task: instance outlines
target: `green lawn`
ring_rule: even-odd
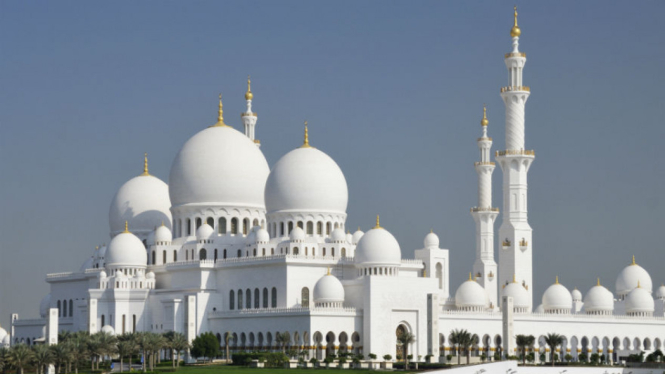
[[[335,372],[351,374],[368,374],[369,370],[365,369],[340,369],[332,368],[328,369],[324,368],[316,368],[306,369],[302,368],[292,369],[270,368],[252,368],[222,365],[210,365],[208,366],[182,366],[177,370],[177,374],[215,374],[226,373],[249,374],[289,373],[308,374],[321,374],[332,371]]]

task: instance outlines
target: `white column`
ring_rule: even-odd
[[[58,328],[59,330],[58,309],[56,308],[50,308],[48,312],[46,328],[45,345],[56,345],[58,342]],[[51,374],[55,373],[55,368],[53,364],[49,364],[47,370],[47,374]]]
[[[502,329],[503,337],[502,335],[503,351],[502,353],[504,357],[516,354],[514,352],[515,339],[514,335],[513,304],[513,297],[503,297],[502,300],[503,307],[502,308],[502,322],[503,324]]]
[[[96,333],[102,326],[98,328],[97,323],[97,300],[90,298],[88,304],[88,333],[92,334]]]

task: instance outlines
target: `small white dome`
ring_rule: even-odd
[[[634,289],[625,297],[626,313],[651,313],[655,310],[655,305],[654,300],[648,290],[640,286]]]
[[[155,273],[151,271],[146,274],[146,279],[155,279]]]
[[[342,229],[338,228],[333,230],[331,234],[331,238],[332,242],[337,243],[344,242],[346,239],[346,235]]]
[[[344,303],[345,293],[344,288],[340,281],[335,276],[328,274],[319,279],[315,285],[313,292],[314,302],[317,303]]]
[[[539,304],[534,311],[534,313],[544,313],[544,309],[543,304]]]
[[[113,327],[109,325],[106,325],[102,327],[101,332],[112,335],[115,335],[115,332]]]
[[[661,300],[665,300],[665,285],[661,285],[657,290],[655,294],[655,298]]]
[[[266,243],[270,241],[270,236],[267,230],[262,228],[260,228],[260,229],[256,231],[256,237],[255,239],[257,243]]]
[[[571,292],[571,294],[573,301],[582,301],[582,295],[580,291],[576,288]]]
[[[289,236],[290,240],[293,241],[304,241],[305,237],[305,233],[303,229],[299,227],[296,226],[291,232]]]
[[[440,243],[439,238],[435,233],[431,232],[425,236],[424,241],[424,248],[429,249],[427,248],[435,249],[433,248],[438,248]]]
[[[107,274],[103,269],[98,275],[99,279],[103,279],[107,278]]]
[[[348,190],[346,180],[342,171],[332,158],[323,152],[313,147],[302,147],[293,150],[284,155],[274,166],[267,179],[265,191],[265,202],[268,213],[279,212],[325,212],[345,214],[348,201]]]
[[[353,235],[348,232],[347,231],[346,237],[345,239],[347,243],[352,244],[353,240]]]
[[[542,302],[545,312],[553,311],[558,310],[565,310],[570,311],[572,308],[572,304],[573,300],[570,291],[565,287],[559,283],[558,284],[558,277],[556,283],[550,286],[545,292],[542,297]]]
[[[379,227],[370,230],[362,236],[357,246],[355,254],[355,261],[357,264],[370,265],[401,265],[401,250],[399,244],[393,235],[389,231]]]
[[[51,303],[51,295],[50,293],[45,296],[44,296],[40,302],[40,306],[39,309],[41,318],[46,318],[48,315],[48,311],[50,307]]]
[[[83,262],[79,269],[79,272],[83,272],[88,269],[92,268],[94,263],[94,259],[93,257],[89,257]]]
[[[264,208],[264,192],[266,180],[270,171],[264,156],[255,143],[242,133],[229,126],[213,126],[200,131],[187,141],[178,153],[172,165],[169,178],[170,196],[173,206],[177,207],[186,204],[235,206]]]
[[[147,253],[145,248],[140,239],[130,232],[123,232],[123,233],[116,235],[109,244],[106,254],[106,267],[124,267],[128,266],[133,267],[145,267],[147,263]]]
[[[514,281],[505,286],[502,291],[502,296],[508,296],[513,298],[513,304],[514,308],[529,308],[529,296],[527,290],[519,283]]]
[[[469,279],[459,286],[455,294],[455,305],[459,308],[488,308],[490,302],[486,291],[479,283],[471,279]]]
[[[196,234],[197,240],[207,240],[211,238],[214,234],[214,230],[211,226],[206,223],[204,223],[197,229]]]
[[[147,235],[164,221],[169,225],[172,221],[170,209],[169,188],[162,180],[150,175],[141,175],[131,179],[120,187],[113,199],[109,211],[109,224],[112,237],[124,231],[125,221],[128,221],[133,232],[138,235]]]
[[[357,245],[364,234],[364,232],[360,230],[360,228],[358,228],[358,230],[355,232],[354,233],[352,239],[352,244]]]
[[[639,283],[641,288],[645,289],[647,292],[652,293],[652,281],[650,276],[647,271],[635,263],[633,258],[633,263],[622,270],[617,278],[615,286],[616,293],[620,296],[624,296],[637,287],[639,281]]]
[[[172,233],[170,229],[166,226],[165,225],[161,225],[155,230],[154,235],[154,240],[156,243],[171,242],[172,240]]]
[[[584,308],[585,312],[602,312],[613,311],[614,307],[614,298],[612,293],[606,288],[599,283],[592,287],[587,293],[584,298]]]

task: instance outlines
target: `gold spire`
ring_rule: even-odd
[[[483,111],[483,119],[481,121],[481,126],[487,126],[489,122],[486,115],[486,107],[484,104]]]
[[[251,100],[253,99],[253,95],[251,91],[251,82],[250,77],[248,74],[247,83],[247,91],[245,95],[245,99],[247,100]]]
[[[631,265],[637,265],[635,260],[635,256],[633,254],[632,258],[632,262]]]
[[[514,6],[514,25],[511,30],[511,37],[518,37],[521,35],[521,31],[519,27],[518,26],[517,17],[518,15],[516,6]]]
[[[128,221],[125,221],[125,229],[123,233],[130,233],[130,231],[128,229]]]
[[[361,231],[361,229],[359,225],[357,231]]]
[[[218,116],[218,120],[216,124],[212,127],[224,127],[228,126],[224,123],[223,114],[222,94],[220,92],[219,97]]]
[[[161,226],[165,226],[164,223],[164,221],[162,221],[161,224]]]
[[[304,142],[301,148],[309,148],[311,147],[309,143],[308,132],[308,123],[305,119],[304,123],[305,127],[304,134]]]
[[[430,229],[430,233],[433,233],[433,229]]]
[[[376,220],[376,227],[375,225],[374,229],[381,229],[382,227],[380,225],[380,220],[379,215],[377,215]]]
[[[641,288],[640,281],[640,279],[639,281],[638,279],[637,288]]]
[[[148,176],[150,175],[148,171],[148,162],[147,153],[144,153],[144,164],[142,176]]]
[[[597,278],[597,286],[601,286],[600,279],[601,278]]]
[[[469,272],[469,277],[468,281],[472,281],[473,280],[472,276],[472,272]]]
[[[331,270],[329,266],[327,269],[327,275],[331,275]]]
[[[558,274],[555,279],[555,284],[559,284],[559,281]]]
[[[517,283],[516,280],[516,276],[517,275],[513,274],[513,283]]]

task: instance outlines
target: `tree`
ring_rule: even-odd
[[[217,356],[219,352],[219,344],[215,335],[211,332],[207,332],[200,335],[192,341],[192,346],[191,353],[196,357],[203,357],[205,362],[205,358],[209,358],[211,359]]]
[[[136,345],[134,341],[130,340],[120,340],[117,345],[117,350],[120,360],[120,372],[124,372],[124,358],[129,357],[130,372],[131,370],[131,357],[136,349]]]
[[[0,347],[0,369],[2,372],[2,374],[5,374],[5,368],[8,355],[9,351],[9,349],[5,347]]]
[[[52,362],[52,355],[50,350],[48,346],[41,344],[33,346],[33,362],[36,368],[36,374],[41,374],[45,372],[44,367]]]
[[[166,341],[165,346],[171,350],[172,362],[172,367],[175,368],[177,361],[177,366],[179,366],[179,361],[180,353],[184,350],[189,349],[189,344],[184,334],[172,331],[164,334]]]
[[[409,365],[408,346],[414,342],[415,342],[415,337],[416,336],[411,333],[407,332],[403,332],[403,333],[398,335],[397,338],[398,343],[403,346],[402,347],[403,351],[403,356],[405,359],[405,369],[409,370],[408,369]]]
[[[463,344],[464,349],[465,349],[467,360],[467,364],[471,363],[470,362],[470,350],[472,346],[478,344],[479,340],[479,337],[475,334],[471,335],[470,333],[466,338]]]
[[[99,343],[99,351],[102,356],[110,356],[116,354],[117,348],[118,338],[110,333],[103,332],[99,332],[95,334],[96,335]]]
[[[66,343],[62,343],[49,346],[52,356],[53,362],[55,366],[55,374],[60,373],[61,366],[66,365],[70,361],[72,356],[69,348]]]
[[[517,335],[516,338],[516,343],[520,350],[522,354],[523,365],[525,365],[526,361],[526,348],[529,347],[534,344],[536,338],[532,335]]]
[[[384,361],[388,361],[392,360],[392,356],[388,354],[387,354],[383,356]]]
[[[450,343],[456,346],[456,350],[458,358],[458,365],[461,364],[460,348],[466,349],[468,353],[469,347],[474,343],[473,336],[467,330],[463,329],[456,329],[451,332]],[[468,358],[467,361],[468,364]]]
[[[556,352],[556,348],[563,343],[563,337],[560,335],[556,333],[548,333],[544,338],[544,339],[546,343],[550,348],[551,356],[551,365],[554,366],[554,357]]]
[[[230,342],[232,338],[232,332],[228,331],[227,331],[225,335],[225,344],[226,356],[226,360],[227,364],[229,363],[230,359]]]
[[[166,341],[162,335],[153,333],[148,333],[148,349],[150,361],[150,370],[154,372],[154,365],[156,364],[156,360],[162,348],[166,345]]]
[[[79,331],[79,332],[72,334],[72,336],[67,339],[66,343],[70,349],[71,355],[71,360],[74,365],[74,370],[76,374],[78,374],[78,366],[79,362],[85,357],[87,357],[87,341],[89,338],[89,334],[84,331]]]
[[[18,374],[23,374],[24,367],[29,364],[32,359],[33,353],[29,347],[24,344],[17,344],[19,345],[12,346],[8,353],[7,362],[18,370]]]
[[[290,342],[290,335],[288,332],[278,333],[280,332],[276,333],[275,341],[282,347],[282,353],[284,353],[285,355],[286,347]]]

